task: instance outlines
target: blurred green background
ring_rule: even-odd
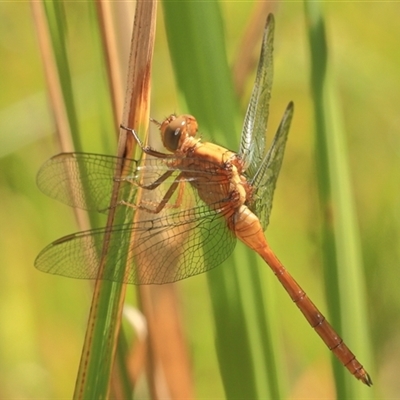
[[[77,229],[72,210],[42,195],[35,186],[35,175],[41,163],[58,151],[53,120],[47,102],[43,72],[29,3],[25,2],[0,3],[0,228],[0,399],[71,397],[77,371],[91,296],[90,283],[42,274],[33,268],[34,257],[46,244]],[[400,52],[398,44],[400,3],[327,2],[324,6],[331,63],[344,118],[366,277],[371,336],[376,364],[370,367],[379,398],[400,398],[400,385],[397,375],[400,356],[400,293],[398,289],[400,256],[400,194],[399,190],[400,174]],[[326,312],[320,263],[319,221],[316,217],[317,199],[315,163],[313,159],[313,115],[309,84],[309,47],[302,3],[283,2],[273,7],[276,20],[275,45],[275,74],[271,105],[270,132],[274,132],[287,102],[293,100],[296,108],[274,204],[268,235],[271,246],[316,304]],[[281,323],[276,332],[284,344],[283,365],[287,367],[290,383],[287,388],[288,398],[333,398],[330,354],[281,289],[273,289]],[[68,3],[66,7],[73,81],[76,91],[81,129],[92,131],[91,140],[82,144],[88,152],[98,151],[97,132],[112,128],[111,117],[100,113],[93,100],[105,86],[103,74],[93,48],[91,16],[86,3]],[[192,359],[197,398],[222,398],[224,394],[215,354],[209,296],[205,275],[179,282],[185,327]],[[168,52],[160,6],[153,69],[152,117],[160,119],[172,112],[191,112],[180,108]],[[233,62],[247,22],[256,3],[222,2],[228,57]],[[252,83],[251,78],[240,101],[244,115]],[[345,338],[350,347],[358,338]],[[212,133],[202,132],[206,139]]]

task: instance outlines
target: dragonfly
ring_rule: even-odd
[[[115,224],[110,227],[93,229],[69,235],[57,240],[42,250],[35,261],[35,267],[44,272],[82,279],[98,279],[102,249],[106,239],[109,259],[125,262],[126,270],[122,276],[107,264],[101,275],[101,279],[136,284],[161,284],[173,282],[208,271],[222,263],[233,251],[237,239],[259,254],[271,269],[309,323],[343,365],[358,379],[368,386],[373,385],[370,376],[340,337],[275,255],[265,237],[264,232],[268,224],[276,182],[280,171],[294,107],[292,102],[287,106],[270,148],[266,152],[266,133],[272,84],[274,19],[270,14],[265,27],[256,78],[243,126],[239,151],[236,153],[216,144],[205,142],[197,137],[198,127],[196,119],[190,115],[170,115],[161,122],[153,121],[159,128],[163,145],[168,152],[161,152],[143,144],[134,130],[124,127],[133,136],[144,156],[137,160],[90,153],[62,153],[48,160],[38,172],[37,182],[40,189],[49,196],[74,207],[106,213],[110,210],[112,188],[117,180],[121,186],[114,207],[123,210],[127,217],[121,224]],[[120,175],[116,176],[118,162],[125,166]]]

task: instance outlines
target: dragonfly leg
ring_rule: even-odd
[[[178,208],[181,206],[184,192],[185,183],[182,179],[184,174],[180,173],[177,177],[173,183],[170,186],[162,199],[159,203],[151,203],[150,201],[142,201],[138,204],[133,204],[123,201],[123,200],[118,203],[121,205],[123,205],[137,209],[143,210],[149,213],[156,214],[160,213],[164,208]],[[172,205],[168,203],[172,196],[176,191],[178,188],[178,193],[176,201]],[[154,209],[147,206],[152,204],[154,204]],[[161,183],[160,181],[157,186]]]
[[[125,177],[113,177],[113,181],[116,182],[127,182],[133,184],[135,182],[136,178],[136,177],[127,176]]]
[[[146,190],[154,190],[176,171],[173,170],[172,170],[165,172],[162,176],[153,182],[149,184],[138,183],[137,181],[137,177],[136,176],[132,177],[133,176],[119,177],[114,177],[113,180],[115,182],[126,182],[139,187]]]
[[[147,190],[153,190],[155,189],[161,184],[176,171],[172,170],[171,170],[166,172],[163,175],[155,181],[149,184],[144,184],[140,183],[138,184],[139,186],[140,187]]]
[[[137,143],[142,151],[146,154],[159,158],[173,158],[176,156],[173,154],[169,154],[160,152],[156,150],[149,146],[145,146],[140,139],[136,133],[134,129],[126,127],[121,124],[120,127],[133,135],[134,139]]]

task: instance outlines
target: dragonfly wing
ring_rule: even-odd
[[[145,186],[153,183],[160,179],[164,186],[173,184],[180,170],[175,167],[175,163],[179,163],[181,159],[169,157],[170,163],[158,158],[149,158],[139,161],[106,155],[85,153],[63,153],[50,158],[40,169],[37,176],[37,184],[43,193],[72,207],[103,212],[107,212],[110,205],[112,191],[116,180],[120,181],[118,200],[134,205],[137,192],[140,186]],[[158,185],[151,191],[154,203],[161,201],[165,194]],[[122,163],[124,167],[121,176],[116,177],[117,166]],[[161,178],[168,172],[168,177],[164,179]]]
[[[117,157],[105,155],[85,153],[63,153],[53,157],[43,164],[38,173],[37,178],[38,187],[47,195],[60,201],[70,206],[88,210],[107,211],[110,204],[111,195],[115,179],[116,166],[123,161],[126,166],[126,174],[130,175],[134,175],[137,168],[137,162],[134,160],[122,159]]]
[[[205,272],[221,264],[233,251],[236,240],[233,234],[227,227],[226,221],[221,214],[211,210],[205,205],[167,216],[168,222],[162,218],[156,222],[158,226],[150,231],[134,232],[134,246],[131,259],[131,273],[129,277],[129,282],[137,284],[160,284],[173,282]]]
[[[294,103],[290,102],[286,109],[271,146],[254,176],[251,183],[255,190],[253,194],[253,200],[250,208],[258,217],[264,230],[268,227],[269,218],[272,206],[274,192],[278,176],[281,168],[286,144],[294,109]]]
[[[252,178],[258,169],[265,155],[266,143],[266,132],[269,113],[269,103],[271,95],[272,82],[273,78],[273,50],[274,28],[274,19],[272,14],[269,14],[264,32],[261,51],[256,78],[251,97],[246,114],[242,131],[239,155],[243,158],[248,177]]]
[[[103,275],[103,279],[136,284],[161,284],[175,281],[207,271],[222,263],[232,253],[235,243],[235,237],[229,229],[223,215],[228,208],[228,201],[225,208],[219,201],[217,212],[197,199],[198,206],[155,216],[143,210],[136,213],[137,221],[122,225],[112,227],[108,230],[103,228],[86,231],[67,236],[52,243],[39,254],[34,265],[41,271],[75,278],[88,279],[97,279],[104,241],[107,236],[107,259],[113,261],[107,263]],[[127,266],[123,273],[118,273],[118,268],[124,268]],[[196,192],[190,188],[193,196],[197,196]]]

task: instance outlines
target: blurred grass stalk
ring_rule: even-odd
[[[345,139],[346,135],[340,110],[340,106],[336,93],[335,83],[326,40],[325,25],[320,4],[316,2],[305,1],[305,11],[311,54],[311,88],[314,104],[316,138],[315,143],[315,153],[322,226],[321,231],[324,275],[329,315],[332,324],[368,371],[373,367],[372,362],[368,322],[364,272],[360,247],[360,240],[356,215],[351,187],[351,175],[349,169]],[[342,399],[364,398],[373,390],[357,382],[337,360],[333,358],[333,369],[336,382],[337,398]]]

